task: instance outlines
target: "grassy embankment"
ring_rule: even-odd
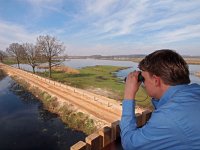
[[[72,86],[88,90],[97,94],[106,96],[120,101],[123,99],[124,89],[124,82],[120,79],[115,76],[115,72],[119,71],[117,70],[125,69],[124,67],[108,66],[96,66],[92,67],[86,67],[79,70],[79,73],[73,74],[69,74],[65,72],[61,71],[53,71],[52,74],[52,79],[63,83]],[[150,103],[149,98],[145,96],[144,88],[140,88],[137,95],[136,99],[141,101],[142,102],[137,101],[137,104],[143,107],[150,107]],[[48,77],[48,72],[43,72],[45,73],[38,73],[44,77]],[[147,99],[147,100],[144,99],[148,98]]]
[[[17,61],[14,59],[4,59],[3,63],[9,65],[17,64]]]
[[[78,130],[82,131],[87,134],[89,135],[90,134],[97,130],[95,126],[95,124],[93,120],[89,118],[89,116],[81,112],[75,111],[72,105],[65,103],[63,104],[59,103],[56,97],[52,97],[47,93],[38,89],[38,88],[32,86],[28,83],[19,77],[14,76],[12,77],[21,87],[22,85],[21,89],[24,91],[29,91],[39,99],[42,101],[44,108],[50,111],[51,112],[58,114],[61,119],[68,127]]]

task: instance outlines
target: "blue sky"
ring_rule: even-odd
[[[159,49],[167,48],[176,50],[179,53],[183,55],[200,55],[200,0],[0,0],[0,49],[5,50],[10,44],[15,42],[22,43],[28,42],[31,43],[35,43],[38,36],[47,34],[54,36],[65,44],[66,48],[66,54],[71,55],[92,55],[96,54],[107,55],[132,54],[147,54]]]

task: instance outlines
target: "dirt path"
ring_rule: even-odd
[[[15,75],[22,78],[32,85],[33,85],[44,91],[48,92],[50,94],[55,96],[61,101],[67,101],[67,102],[72,104],[81,110],[88,113],[88,114],[105,121],[109,123],[111,123],[117,120],[120,120],[121,114],[121,107],[120,103],[115,100],[110,99],[99,95],[97,95],[81,89],[75,88],[47,79],[38,76],[28,72],[21,70],[2,64],[0,64],[0,68],[1,68],[6,71],[9,75]]]

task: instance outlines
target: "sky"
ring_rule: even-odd
[[[182,55],[200,56],[200,0],[0,0],[0,50],[4,50],[12,43],[31,43],[35,44],[38,36],[43,35],[48,35],[56,37],[57,40],[64,43],[66,50],[64,53],[71,56],[74,55],[118,55],[141,54],[149,54],[155,50],[164,49],[171,49],[175,50]]]

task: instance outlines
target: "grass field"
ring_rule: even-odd
[[[52,74],[52,79],[63,83],[72,86],[83,89],[89,90],[96,93],[97,94],[106,96],[120,101],[123,99],[124,89],[124,82],[120,79],[116,77],[115,73],[120,70],[125,68],[126,67],[106,66],[94,66],[90,67],[86,67],[79,70],[81,72],[78,74],[70,74],[60,71],[53,71]],[[149,97],[147,97],[143,88],[140,88],[137,94],[136,101],[138,99],[137,104],[142,106],[145,107],[149,107],[150,104]],[[48,72],[44,72],[39,74],[46,77],[48,77]]]
[[[3,63],[9,65],[17,64],[16,60],[12,59],[4,59]]]

